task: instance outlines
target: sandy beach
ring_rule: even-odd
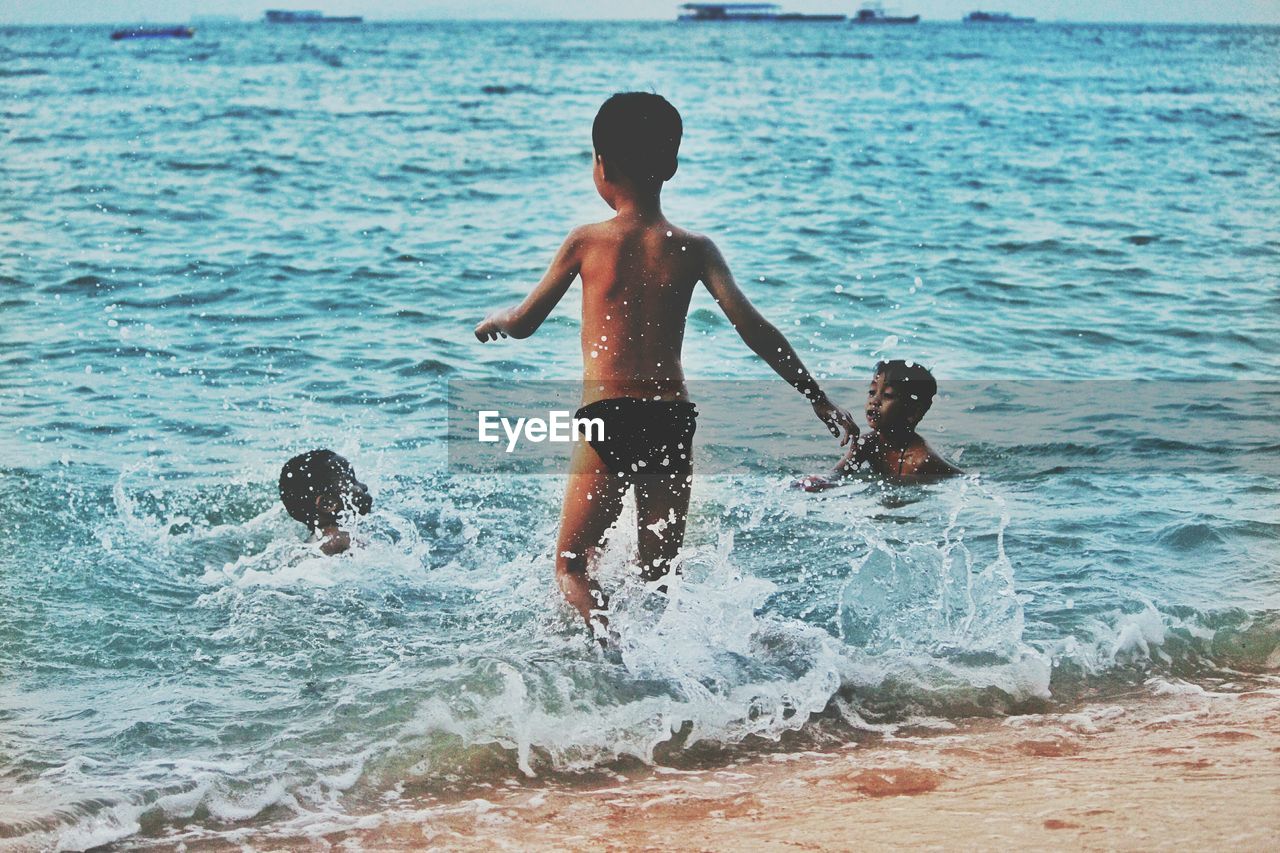
[[[816,850],[1011,847],[1086,849],[1275,849],[1280,840],[1280,687],[1271,685],[1235,692],[1210,692],[1185,684],[1157,684],[1155,701],[1148,695],[1084,706],[1073,712],[972,721],[955,729],[906,737],[892,735],[830,751],[770,755],[752,762],[693,772],[660,768],[616,786],[572,789],[521,786],[481,798],[378,818],[376,827],[327,835],[302,842],[375,849],[407,848],[561,850]]]

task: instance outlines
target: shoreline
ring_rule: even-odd
[[[656,849],[783,849],[828,850],[1028,845],[1079,849],[1276,848],[1280,835],[1280,684],[1219,694],[1181,683],[1156,686],[1155,694],[1087,704],[1071,712],[972,720],[935,734],[894,736],[817,752],[775,753],[717,768],[690,770],[655,767],[636,778],[614,784],[573,787],[532,784],[496,788],[487,797],[371,816],[344,830],[270,839],[287,847],[348,846],[357,849],[541,850]]]

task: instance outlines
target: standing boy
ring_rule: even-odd
[[[689,302],[697,282],[703,282],[744,341],[783,378],[804,395],[817,415],[845,444],[858,433],[852,416],[829,400],[782,334],[757,311],[737,285],[713,241],[668,222],[660,207],[661,186],[675,174],[683,126],[678,111],[660,95],[636,92],[613,95],[600,109],[593,125],[593,177],[598,194],[617,213],[612,219],[572,230],[541,281],[519,305],[491,313],[474,331],[480,341],[528,337],[537,329],[579,275],[583,281],[581,341],[584,361],[583,407],[578,416],[604,420],[604,440],[577,444],[571,462],[556,552],[557,581],[566,599],[599,632],[606,598],[588,572],[590,560],[620,513],[626,489],[636,486],[639,555],[645,579],[656,579],[668,571],[683,541],[692,470],[691,444],[697,411],[689,399],[680,360]]]

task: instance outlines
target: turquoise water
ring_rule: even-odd
[[[1175,27],[891,28],[562,24],[448,24],[323,28],[211,27],[189,42],[110,43],[107,29],[0,29],[0,234],[0,511],[0,846],[31,848],[311,833],[476,786],[763,748],[799,749],[868,728],[1033,710],[1168,679],[1237,680],[1280,668],[1280,493],[1276,490],[1280,291],[1280,29]],[[575,293],[531,340],[479,346],[470,330],[487,309],[524,293],[571,225],[608,214],[591,188],[589,123],[605,95],[632,87],[665,93],[685,114],[686,144],[664,204],[673,220],[715,236],[748,293],[825,378],[860,383],[882,354],[925,361],[951,390],[925,423],[930,441],[976,476],[929,488],[885,489],[865,481],[816,497],[785,486],[835,457],[797,400],[744,411],[704,401],[698,453],[720,469],[695,483],[685,576],[664,598],[628,572],[624,531],[601,568],[622,642],[608,656],[593,651],[555,591],[549,565],[562,483],[555,477],[451,474],[443,441],[448,381],[570,379],[580,370]],[[276,505],[275,477],[287,456],[320,445],[345,453],[375,494],[375,512],[353,528],[363,546],[342,558],[322,559]],[[685,368],[696,379],[764,379],[769,375],[701,294],[690,321]],[[1034,399],[1057,401],[1052,418],[1028,422],[1026,396],[1002,380],[1044,380]]]

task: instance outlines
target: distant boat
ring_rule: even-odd
[[[304,24],[327,23],[363,23],[363,16],[325,16],[322,12],[313,10],[299,11],[275,10],[267,10],[264,16],[264,22],[271,23]]]
[[[111,33],[111,40],[170,38],[192,38],[195,32],[193,28],[182,26],[160,28],[144,27],[135,27],[118,30]]]
[[[1035,17],[1018,17],[1002,12],[993,12],[973,11],[963,18],[965,23],[1015,23],[1020,24],[1035,23]]]
[[[789,22],[840,22],[846,20],[846,16],[834,14],[817,14],[783,13],[779,4],[765,3],[686,3],[679,7],[678,21],[716,21],[727,22],[750,21]]]
[[[847,16],[840,14],[818,14],[796,13],[783,13],[778,16],[777,20],[785,22],[795,21],[802,22],[843,22],[847,20]]]
[[[861,7],[851,20],[853,24],[871,25],[917,24],[920,19],[920,15],[904,16],[889,16],[879,4],[868,4]]]

